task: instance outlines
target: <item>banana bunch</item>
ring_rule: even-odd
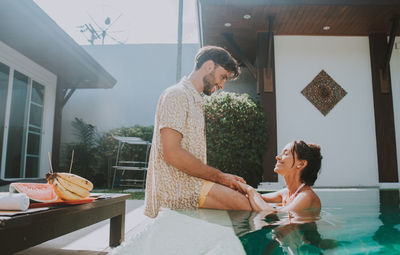
[[[67,201],[72,200],[77,200],[88,197],[90,194],[90,192],[93,188],[93,184],[88,180],[84,178],[74,174],[68,173],[52,173],[46,175],[46,178],[51,185],[52,183],[56,194],[62,199]]]

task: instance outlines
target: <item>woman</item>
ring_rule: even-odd
[[[284,177],[287,188],[271,193],[261,195],[253,188],[245,184],[241,184],[243,190],[246,192],[253,210],[258,211],[280,211],[299,212],[311,209],[315,212],[319,213],[321,208],[321,203],[319,198],[311,187],[314,183],[320,170],[322,157],[320,151],[320,146],[313,144],[308,144],[303,141],[295,141],[286,145],[281,154],[276,157],[277,162],[274,169],[275,172]],[[278,207],[273,206],[268,203],[278,203]]]

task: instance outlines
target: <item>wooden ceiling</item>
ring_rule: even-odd
[[[268,17],[274,16],[273,31],[275,35],[299,35],[332,36],[367,36],[374,33],[385,33],[389,35],[393,24],[393,19],[400,16],[400,0],[241,0],[197,0],[198,7],[200,30],[200,37],[203,45],[217,45],[230,48],[223,34],[232,34],[236,43],[249,60],[254,63],[257,45],[257,32],[267,32],[269,24]],[[251,16],[250,20],[243,18],[246,14]],[[323,30],[324,26],[329,26],[330,30]],[[225,23],[230,23],[231,27],[226,27]],[[396,35],[400,35],[398,30]]]

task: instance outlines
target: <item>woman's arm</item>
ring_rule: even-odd
[[[306,214],[303,216],[313,216],[314,214],[318,215],[320,211],[321,205],[320,201],[318,197],[312,190],[308,190],[300,193],[295,198],[290,204],[284,207],[277,209],[273,207],[267,202],[265,200],[261,194],[257,192],[254,188],[246,184],[239,183],[240,189],[238,189],[244,193],[246,193],[249,200],[251,206],[254,211],[269,211],[274,212],[274,211],[304,213]],[[281,197],[285,191],[284,189],[280,191],[274,192],[275,197]]]
[[[266,202],[265,202],[260,193],[258,193],[255,189],[250,186],[247,189],[247,193],[251,206],[254,211],[277,211],[271,205]]]
[[[315,210],[319,212],[321,205],[320,200],[316,194],[312,191],[310,190],[309,190],[299,193],[292,202],[286,206],[281,208],[279,211],[285,211],[290,212],[288,211],[295,212],[299,212],[310,209]]]
[[[282,202],[283,193],[285,192],[285,189],[284,189],[274,192],[263,194],[262,197],[264,201],[272,203],[278,203]]]
[[[275,209],[270,205],[266,202],[264,201],[260,193],[257,192],[254,188],[249,185],[238,182],[240,187],[240,189],[241,191],[246,193],[247,195],[251,206],[254,211],[275,211]]]

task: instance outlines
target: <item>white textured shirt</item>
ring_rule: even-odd
[[[204,99],[185,76],[179,83],[166,89],[159,98],[155,118],[155,123],[146,182],[145,209],[145,214],[150,217],[156,217],[161,207],[176,209],[198,208],[199,196],[202,184],[202,179],[189,175],[173,166],[166,163],[163,156],[163,149],[160,132],[162,128],[170,128],[175,130],[182,134],[181,147],[206,164],[206,142],[205,129],[204,106]]]

